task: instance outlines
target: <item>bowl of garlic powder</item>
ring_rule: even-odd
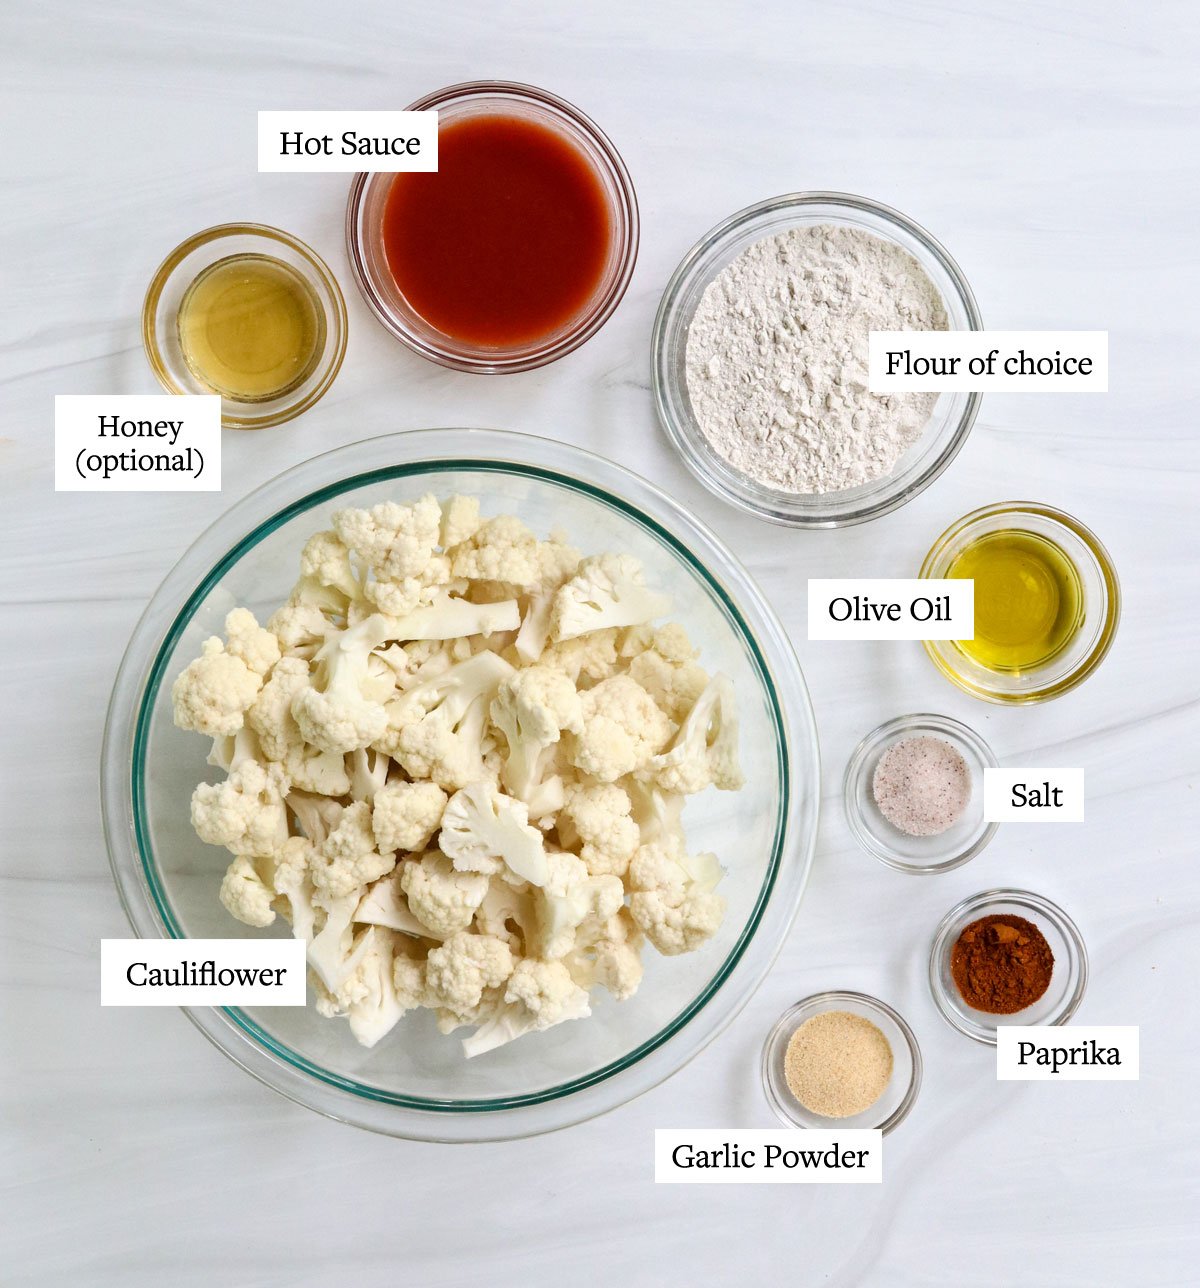
[[[973,294],[956,262],[929,233],[900,213],[868,199],[837,193],[800,193],[771,198],[732,215],[700,239],[675,270],[660,305],[653,334],[653,387],[660,420],[684,460],[711,492],[769,521],[792,527],[830,528],[863,522],[897,509],[936,479],[962,447],[977,416],[979,393],[871,393],[868,386],[868,337],[871,330],[980,330],[983,324]]]

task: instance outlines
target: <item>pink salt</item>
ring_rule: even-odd
[[[873,775],[872,790],[875,801],[884,817],[899,830],[913,837],[938,835],[951,827],[963,814],[971,795],[970,769],[959,751],[943,739],[927,736],[914,736],[895,743],[881,757]]]

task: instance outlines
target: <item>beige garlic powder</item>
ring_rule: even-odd
[[[797,1100],[812,1113],[831,1118],[847,1118],[865,1111],[879,1099],[890,1081],[893,1070],[893,1052],[883,1032],[867,1018],[845,1011],[828,1011],[808,1018],[791,1036],[785,1054],[784,1070],[786,1083]]]

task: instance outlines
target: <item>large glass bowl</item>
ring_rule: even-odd
[[[609,1110],[660,1082],[701,1050],[734,1016],[764,976],[784,939],[800,901],[812,857],[819,801],[819,764],[812,709],[795,656],[779,621],[745,571],[709,531],[653,486],[616,465],[561,443],[492,430],[423,430],[367,440],[312,459],[284,473],[233,507],[198,539],[163,582],[136,628],[117,677],[106,728],[102,770],[104,824],[113,871],[133,928],[142,937],[211,937],[287,933],[286,926],[251,932],[228,916],[216,898],[228,854],[198,841],[189,825],[189,798],[196,781],[217,776],[206,764],[207,740],[173,727],[169,691],[172,680],[238,603],[265,615],[284,599],[296,576],[301,543],[343,506],[458,492],[481,496],[487,513],[515,512],[541,534],[561,527],[584,552],[627,551],[642,559],[649,583],[674,595],[674,618],[685,624],[708,669],[727,672],[737,691],[746,786],[739,794],[708,792],[689,800],[683,819],[696,848],[716,851],[726,865],[727,914],[720,932],[697,953],[668,959],[646,950],[646,976],[638,995],[622,1004],[597,993],[592,1018],[556,1027],[467,1062],[456,1038],[438,1035],[430,1012],[411,1013],[373,1050],[358,1046],[344,1022],[321,1018],[310,1008],[200,1008],[187,1011],[194,1023],[236,1063],[281,1093],[329,1116],[401,1137],[454,1141],[510,1138],[552,1130]]]

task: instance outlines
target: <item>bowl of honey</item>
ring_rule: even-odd
[[[508,82],[471,82],[436,91],[409,108],[438,112],[438,170],[433,173],[359,173],[352,181],[347,210],[347,246],[353,274],[367,304],[387,330],[420,355],[453,369],[482,373],[517,372],[542,366],[578,348],[604,325],[623,297],[636,261],[639,230],[637,199],[622,159],[604,133],[577,108],[545,90]]]
[[[1108,550],[1088,527],[1064,512],[1037,503],[1009,502],[984,507],[961,518],[937,539],[923,563],[922,578],[962,578],[974,581],[974,638],[965,640],[927,640],[924,647],[939,670],[966,693],[995,703],[1022,704],[1052,699],[1076,687],[1100,665],[1112,646],[1120,616],[1120,587]]]
[[[187,239],[164,260],[154,276],[144,301],[142,325],[145,351],[158,380],[169,393],[221,395],[223,423],[227,428],[256,429],[288,421],[314,405],[333,383],[346,350],[347,320],[342,291],[325,263],[310,247],[284,231],[260,224],[232,223],[211,227]]]

